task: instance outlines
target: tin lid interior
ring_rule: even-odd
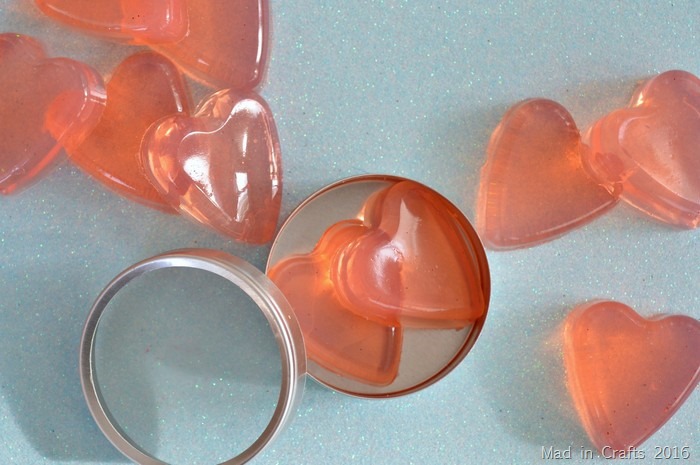
[[[306,360],[302,334],[290,306],[280,292],[261,271],[239,258],[214,250],[189,249],[170,252],[145,260],[126,269],[110,282],[94,303],[84,327],[80,350],[80,375],[87,404],[99,427],[116,448],[134,462],[146,465],[170,463],[192,463],[195,451],[205,453],[207,463],[237,464],[246,462],[259,453],[278,435],[292,415],[303,391],[306,368]],[[194,451],[191,443],[205,441],[203,448]],[[174,431],[177,438],[168,441],[167,436]],[[190,440],[182,441],[182,434],[189,435]]]
[[[478,338],[486,318],[490,296],[490,275],[486,254],[477,233],[461,211],[440,194],[417,182],[391,175],[361,175],[336,182],[314,193],[293,211],[280,230],[269,254],[266,272],[276,284],[280,285],[295,309],[305,336],[309,375],[329,388],[354,396],[370,398],[396,397],[418,391],[431,385],[450,373],[466,356]],[[337,292],[339,285],[326,269],[351,268],[321,259],[325,265],[315,271],[317,277],[304,280],[289,277],[303,273],[319,257],[330,257],[336,252],[335,245],[321,246],[325,244],[345,244],[342,240],[324,239],[333,228],[357,227],[365,231],[354,237],[347,248],[362,248],[361,241],[382,235],[387,238],[386,247],[370,258],[375,264],[381,261],[380,254],[393,247],[390,232],[380,230],[384,215],[400,217],[399,223],[406,223],[405,232],[410,239],[397,238],[397,242],[435,244],[448,250],[448,255],[461,257],[469,271],[464,274],[464,280],[450,281],[449,285],[439,281],[434,284],[448,295],[456,281],[480,299],[478,316],[450,327],[428,324],[424,326],[405,324],[399,316],[397,324],[366,323],[374,318],[369,309],[356,318],[339,316],[340,323],[334,326],[327,321],[340,313],[353,313]],[[387,372],[387,376],[356,376],[364,369],[343,361],[352,351],[356,354],[354,363],[363,358],[375,358],[374,368]],[[455,241],[439,240],[440,228],[421,228],[421,223],[433,221],[442,221]],[[403,214],[412,207],[426,214],[425,218],[411,217],[413,213]],[[408,192],[400,201],[390,202],[388,195]],[[417,254],[431,255],[431,250],[416,245]],[[418,273],[402,283],[411,286],[410,280],[424,280]],[[323,295],[322,305],[306,296]],[[385,339],[384,347],[378,350],[379,343],[371,343],[372,339]],[[450,268],[437,259],[429,266]],[[387,337],[368,325],[382,326]],[[280,267],[286,271],[287,280],[281,279]],[[283,286],[293,280],[295,285]]]

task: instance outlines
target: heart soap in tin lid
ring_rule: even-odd
[[[485,319],[490,295],[490,279],[486,256],[477,234],[459,210],[440,194],[419,183],[398,177],[371,175],[347,179],[320,190],[301,204],[284,224],[273,244],[267,266],[267,273],[291,303],[304,334],[309,363],[309,374],[331,388],[360,397],[391,397],[420,390],[445,376],[466,356],[478,336]]]

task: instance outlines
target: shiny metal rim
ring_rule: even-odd
[[[199,249],[185,249],[170,252],[153,257],[133,265],[122,272],[107,285],[93,304],[84,327],[80,345],[79,366],[82,389],[90,412],[103,433],[118,450],[131,460],[142,465],[167,465],[166,463],[148,454],[126,435],[111,415],[101,394],[95,370],[94,347],[100,320],[109,302],[121,289],[138,276],[158,269],[176,267],[204,270],[222,277],[240,288],[253,299],[267,319],[278,344],[282,366],[282,379],[280,393],[275,411],[267,427],[258,439],[240,454],[219,465],[235,465],[245,463],[261,452],[281,431],[294,412],[303,392],[306,369],[306,358],[302,334],[290,305],[282,294],[261,271],[239,258],[215,250]]]

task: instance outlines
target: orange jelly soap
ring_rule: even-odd
[[[628,107],[614,111],[596,122],[589,131],[587,136],[591,147],[590,155],[585,160],[591,171],[611,189],[619,189],[624,200],[655,218],[664,222],[684,228],[697,228],[700,223],[700,79],[690,73],[676,70],[663,73],[649,80],[637,89]]]
[[[514,106],[507,112],[492,135],[487,151],[487,160],[482,169],[477,205],[477,229],[486,245],[494,249],[509,249],[530,246],[550,240],[588,222],[614,206],[618,195],[612,186],[608,189],[600,186],[583,168],[582,158],[589,148],[581,142],[580,134],[572,117],[566,109],[554,101],[543,99],[528,99]]]
[[[269,17],[267,0],[187,0],[189,28],[185,38],[175,43],[158,45],[156,49],[171,59],[195,79],[216,89],[231,88],[242,90],[250,90],[257,86],[262,79],[267,57],[268,27]]]
[[[0,193],[9,194],[29,184],[62,153],[62,147],[79,144],[95,126],[99,120],[105,104],[105,93],[103,81],[97,72],[85,64],[65,58],[47,58],[39,42],[28,36],[7,33],[0,36]]]
[[[152,52],[141,52],[126,58],[115,70],[106,87],[108,99],[101,121],[86,140],[76,147],[67,147],[71,160],[92,176],[114,191],[132,200],[163,211],[174,212],[173,208],[152,185],[142,168],[140,148],[143,135],[151,124],[166,116],[177,114],[189,114],[189,95],[182,77],[176,67],[164,57]]]
[[[582,422],[592,442],[604,455],[621,454],[639,446],[665,423],[692,393],[700,378],[700,322],[687,316],[660,316],[647,319],[641,317],[626,305],[611,301],[598,301],[577,307],[566,319],[564,353],[569,389]]]
[[[225,89],[210,96],[201,103],[194,116],[176,115],[165,118],[154,124],[145,135],[142,145],[142,161],[148,177],[164,199],[182,214],[222,234],[243,242],[261,244],[271,240],[276,229],[282,191],[281,157],[277,132],[272,115],[266,103],[258,95]]]
[[[338,391],[363,397],[394,397],[418,391],[442,379],[464,359],[478,338],[486,318],[490,293],[490,279],[486,255],[476,232],[461,212],[444,197],[424,185],[402,178],[385,175],[364,175],[338,181],[317,191],[292,212],[281,228],[270,250],[266,272],[288,299],[301,324],[309,357],[308,374],[318,381]]]
[[[456,221],[456,209],[437,194],[415,182],[402,181],[376,194],[366,201],[363,213],[363,233],[334,254],[330,265],[332,279],[342,303],[362,317],[379,322],[399,321],[406,327],[448,329],[460,329],[470,324],[485,312],[486,305],[483,293],[479,267],[471,245],[462,234]]]
[[[381,324],[358,315],[345,307],[339,299],[330,278],[330,264],[338,250],[342,250],[348,243],[365,233],[365,228],[359,220],[349,220],[337,223],[328,229],[312,252],[307,255],[295,255],[283,260],[269,270],[268,275],[287,298],[294,309],[304,335],[305,345],[309,359],[330,371],[368,384],[382,386],[390,384],[397,376],[402,344],[402,331],[397,322]]]
[[[99,35],[113,39],[139,44],[150,44],[174,42],[184,38],[188,28],[186,0],[36,0],[36,4],[43,13],[60,22]]]

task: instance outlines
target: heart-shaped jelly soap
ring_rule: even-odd
[[[367,231],[360,221],[349,220],[337,223],[327,230],[310,254],[292,256],[281,261],[268,271],[269,276],[288,299],[301,326],[309,359],[331,372],[369,384],[382,386],[390,384],[397,376],[402,344],[402,330],[396,321],[391,324],[381,324],[362,317],[344,307],[339,300],[329,275],[332,257],[351,241]]]
[[[587,151],[574,121],[566,109],[554,101],[543,99],[528,99],[514,106],[507,112],[492,135],[487,151],[487,160],[482,169],[477,206],[477,229],[486,245],[494,249],[506,249],[530,246],[550,240],[593,219],[613,206],[617,199],[617,194],[600,186],[584,170],[581,157]]]
[[[617,110],[600,119],[592,126],[587,135],[591,147],[590,156],[586,157],[586,162],[597,178],[612,188],[621,189],[621,198],[655,218],[674,225],[687,228],[696,228],[700,223],[700,79],[690,73],[676,70],[663,73],[649,80],[637,89],[628,108]]]
[[[32,182],[42,171],[54,161],[64,145],[78,145],[98,122],[105,104],[105,93],[103,81],[97,72],[85,64],[65,58],[47,58],[41,45],[34,39],[25,35],[7,33],[0,36],[0,193],[9,194]]]
[[[168,202],[183,214],[223,234],[243,242],[259,244],[267,242],[273,238],[279,213],[282,189],[281,158],[277,132],[272,115],[266,103],[258,95],[226,89],[213,94],[203,101],[193,117],[178,115],[167,117],[152,126],[144,137],[142,145],[142,158],[146,172],[154,186]]]
[[[116,192],[138,202],[164,211],[173,212],[173,208],[152,185],[143,170],[140,151],[143,135],[152,124],[163,117],[175,114],[189,114],[189,96],[183,79],[176,67],[164,57],[153,52],[141,52],[126,58],[115,70],[106,87],[108,99],[101,121],[86,140],[76,147],[67,147],[71,160],[91,175]]]
[[[231,88],[242,90],[250,90],[257,86],[263,77],[267,55],[268,29],[269,17],[267,0],[187,0],[189,28],[185,38],[175,43],[157,45],[156,49],[171,59],[195,79],[216,89]]]
[[[146,44],[175,42],[185,37],[188,27],[186,0],[36,0],[36,4],[43,13],[56,20],[80,29],[109,38],[133,43]]]
[[[378,321],[400,321],[403,326],[422,328],[463,328],[477,319],[485,312],[486,304],[479,266],[473,246],[460,230],[456,209],[439,195],[415,182],[402,181],[376,194],[367,201],[363,211],[365,232],[338,252],[331,263],[331,277],[342,303],[363,317]]]
[[[691,394],[700,379],[700,322],[687,316],[667,316],[644,319],[623,303],[608,301],[599,301],[581,306],[570,313],[566,320],[564,353],[569,387],[577,410],[585,428],[594,445],[602,452],[606,448],[608,457],[614,451],[623,452],[637,447],[665,423]]]

